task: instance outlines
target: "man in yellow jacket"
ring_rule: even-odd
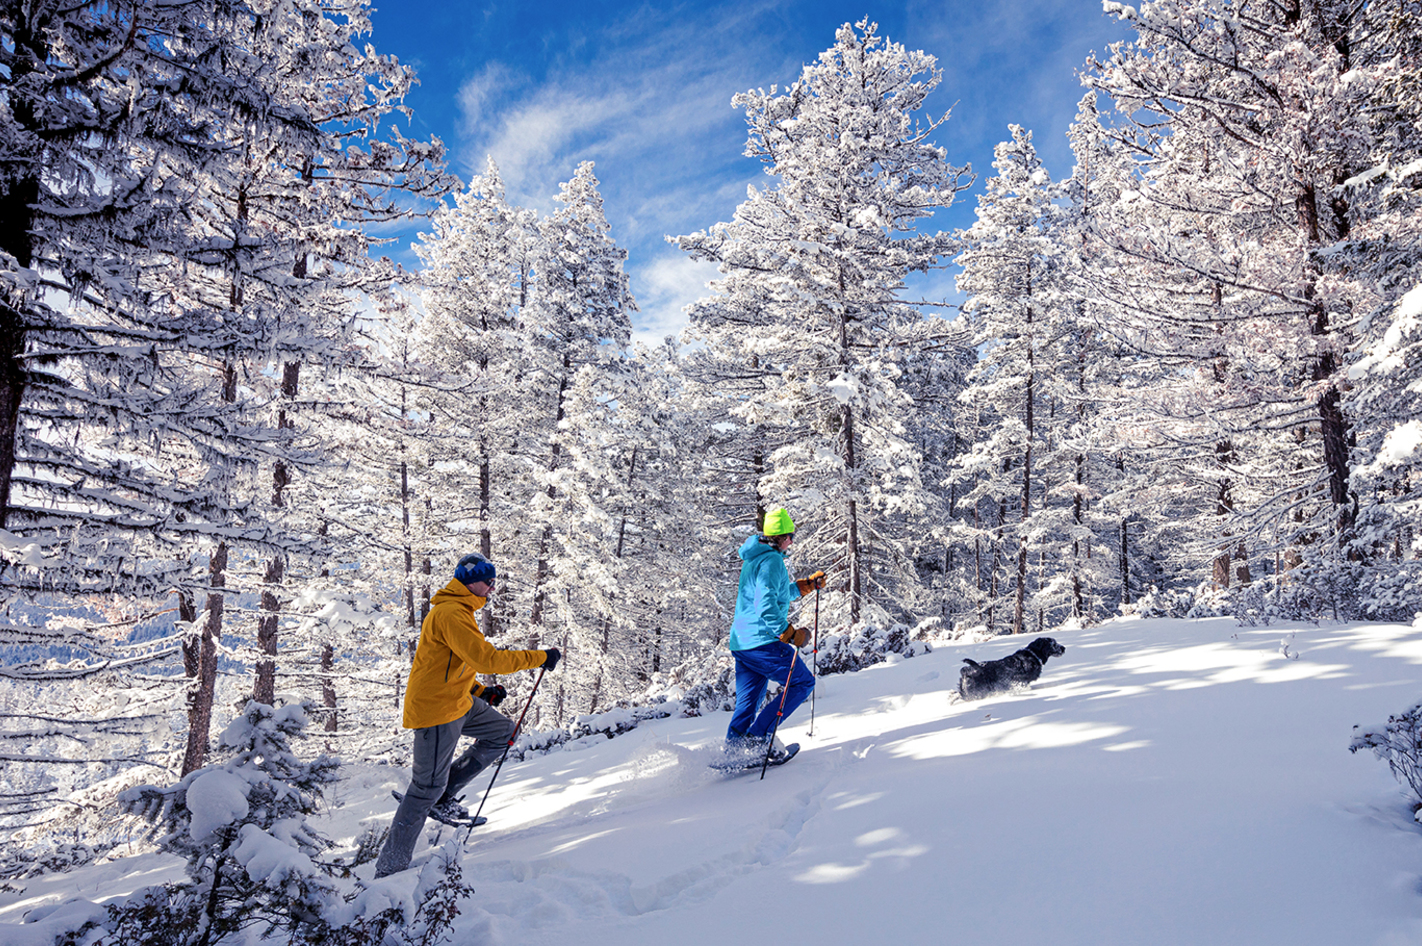
[[[503,687],[484,687],[475,680],[475,673],[507,674],[540,666],[551,672],[561,657],[558,649],[516,651],[500,650],[487,642],[478,629],[474,613],[485,605],[496,578],[495,565],[477,552],[460,559],[451,582],[436,594],[424,622],[410,671],[404,705],[403,727],[415,730],[411,781],[398,807],[389,834],[375,865],[377,879],[407,868],[427,815],[447,823],[470,818],[458,801],[459,793],[479,772],[502,753],[512,733],[513,723],[493,708],[503,699]],[[454,748],[461,735],[475,741],[456,762]]]

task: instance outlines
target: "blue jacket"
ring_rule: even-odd
[[[729,646],[732,651],[747,650],[777,641],[787,627],[789,604],[800,596],[799,589],[791,579],[785,563],[785,555],[759,539],[758,535],[751,535],[737,552],[745,564],[741,568],[735,614],[731,628]]]

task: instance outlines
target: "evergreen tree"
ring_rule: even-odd
[[[732,221],[678,239],[693,258],[718,262],[724,278],[713,284],[717,297],[694,306],[688,338],[706,342],[720,373],[740,379],[727,412],[741,422],[752,445],[737,451],[764,506],[787,504],[805,520],[799,554],[831,571],[831,608],[845,624],[857,624],[875,612],[894,613],[918,583],[912,552],[936,497],[922,482],[921,456],[908,435],[914,405],[903,388],[903,362],[912,348],[949,331],[899,300],[906,274],[934,266],[946,245],[943,235],[918,233],[917,226],[964,187],[965,171],[947,164],[943,150],[926,140],[947,117],[920,123],[913,117],[942,78],[932,57],[885,41],[868,20],[838,29],[836,42],[786,90],[742,92],[732,102],[748,114],[747,155],[761,159],[776,185],[751,190]]]
[[[992,631],[997,619],[1008,622],[1012,633],[1024,633],[1029,609],[1029,562],[1038,550],[1045,491],[1035,481],[1050,433],[1041,417],[1050,395],[1046,390],[1058,367],[1054,362],[1061,298],[1050,234],[1051,181],[1032,147],[1030,134],[1014,124],[1012,140],[996,147],[994,166],[998,171],[980,200],[977,223],[961,235],[965,248],[957,261],[963,268],[958,287],[970,297],[963,308],[974,328],[973,343],[983,354],[959,400],[978,410],[977,441],[961,466],[977,480],[968,501],[989,506],[990,530],[981,536],[993,542],[994,562],[993,598],[1011,599],[1011,615],[1001,614],[996,601],[988,601],[987,624]]]
[[[1368,8],[1344,3],[1292,3],[1243,9],[1209,0],[1109,7],[1136,27],[1138,39],[1091,63],[1086,83],[1114,98],[1120,117],[1113,133],[1142,157],[1138,186],[1122,193],[1112,224],[1097,229],[1116,261],[1131,270],[1122,280],[1140,292],[1115,297],[1136,324],[1121,329],[1141,350],[1152,352],[1168,384],[1151,392],[1167,445],[1194,480],[1199,531],[1186,540],[1211,567],[1216,585],[1252,579],[1250,542],[1283,550],[1282,564],[1337,561],[1354,536],[1357,502],[1348,458],[1352,428],[1341,407],[1342,368],[1358,313],[1372,307],[1375,288],[1329,248],[1348,238],[1358,213],[1339,190],[1367,161],[1369,102],[1382,58]]]

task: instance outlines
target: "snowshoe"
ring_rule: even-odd
[[[765,741],[757,739],[740,740],[733,743],[729,743],[724,757],[710,764],[710,768],[727,773],[734,773],[758,769],[764,765],[773,766],[783,765],[794,757],[800,749],[799,743],[784,745],[776,738],[767,762]]]
[[[452,827],[476,827],[487,823],[488,819],[482,816],[475,818],[457,801],[452,800],[435,804],[429,811],[427,817]],[[392,795],[398,802],[403,800],[403,793],[392,791]]]

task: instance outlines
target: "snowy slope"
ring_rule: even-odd
[[[813,737],[808,734],[809,706],[797,713],[783,735],[805,746],[797,760],[766,775],[721,776],[704,767],[724,732],[726,715],[651,722],[610,742],[599,738],[505,768],[485,811],[492,819],[465,848],[466,877],[478,891],[458,921],[459,941],[502,946],[725,943],[750,938],[784,943],[1319,944],[1422,944],[1422,833],[1385,763],[1346,751],[1353,724],[1375,725],[1422,698],[1422,627],[1374,625],[1244,629],[1225,621],[1126,621],[1055,635],[1068,648],[1029,693],[971,704],[951,700],[961,656],[1000,657],[1025,641],[940,646],[934,653],[820,681]],[[12,922],[43,898],[112,895],[155,878],[165,864],[151,855],[34,883],[18,901],[0,909],[0,922]],[[368,768],[352,774],[326,830],[340,839],[389,817],[401,773]],[[412,886],[416,869],[382,883]]]

